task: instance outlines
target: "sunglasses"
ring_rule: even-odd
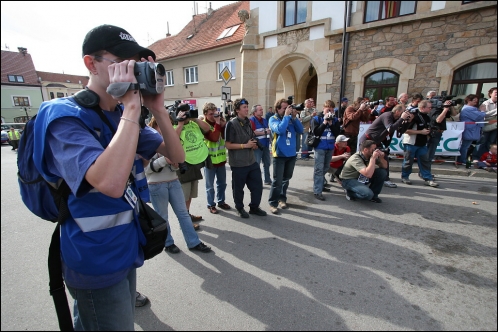
[[[247,104],[248,105],[249,104],[247,100],[245,99],[241,99],[240,104],[239,102],[240,105]]]

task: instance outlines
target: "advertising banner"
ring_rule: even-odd
[[[465,124],[464,122],[447,122],[447,130],[443,132],[441,140],[436,151],[436,155],[449,156],[459,156],[460,154],[459,150],[461,143],[462,134],[464,130]],[[392,138],[390,149],[390,154],[403,154],[404,151],[402,142],[403,136],[399,138],[397,136],[397,132],[395,132]],[[363,135],[370,125],[371,124],[361,124],[360,127],[359,138]]]

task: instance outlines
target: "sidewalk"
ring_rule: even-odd
[[[454,158],[450,158],[448,159],[444,159],[443,158],[444,162],[433,162],[432,167],[432,173],[437,176],[438,175],[453,175],[458,176],[477,177],[482,178],[497,179],[497,173],[489,172],[483,169],[466,169],[464,165],[458,166],[458,169],[454,165]],[[395,155],[391,155],[390,164],[390,172],[401,172],[402,164],[403,159]],[[306,161],[298,159],[296,165],[303,166],[307,166],[314,167],[314,158]],[[413,166],[413,170],[412,173],[417,174],[419,170],[416,161]]]

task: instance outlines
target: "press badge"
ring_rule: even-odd
[[[130,186],[129,185],[126,189],[125,194],[126,195],[124,195],[126,199],[132,208],[134,209],[137,201],[137,197],[134,193]]]
[[[286,143],[287,146],[290,146],[290,138],[292,137],[292,133],[291,132],[287,132],[287,136]]]

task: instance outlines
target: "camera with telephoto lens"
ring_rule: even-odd
[[[366,102],[365,104],[370,107],[372,106],[376,106],[379,105],[379,101],[374,101],[370,102]]]
[[[185,172],[189,170],[187,163],[185,162],[181,162],[183,163],[178,163],[178,168],[181,174],[185,174]]]
[[[163,65],[158,63],[151,62],[145,61],[147,62],[136,62],[134,68],[134,74],[136,78],[139,85],[140,89],[143,94],[148,94],[152,95],[161,93],[164,91],[165,83],[165,69]]]
[[[304,103],[301,103],[296,105],[292,104],[290,105],[292,108],[298,111],[301,111],[305,109]]]

